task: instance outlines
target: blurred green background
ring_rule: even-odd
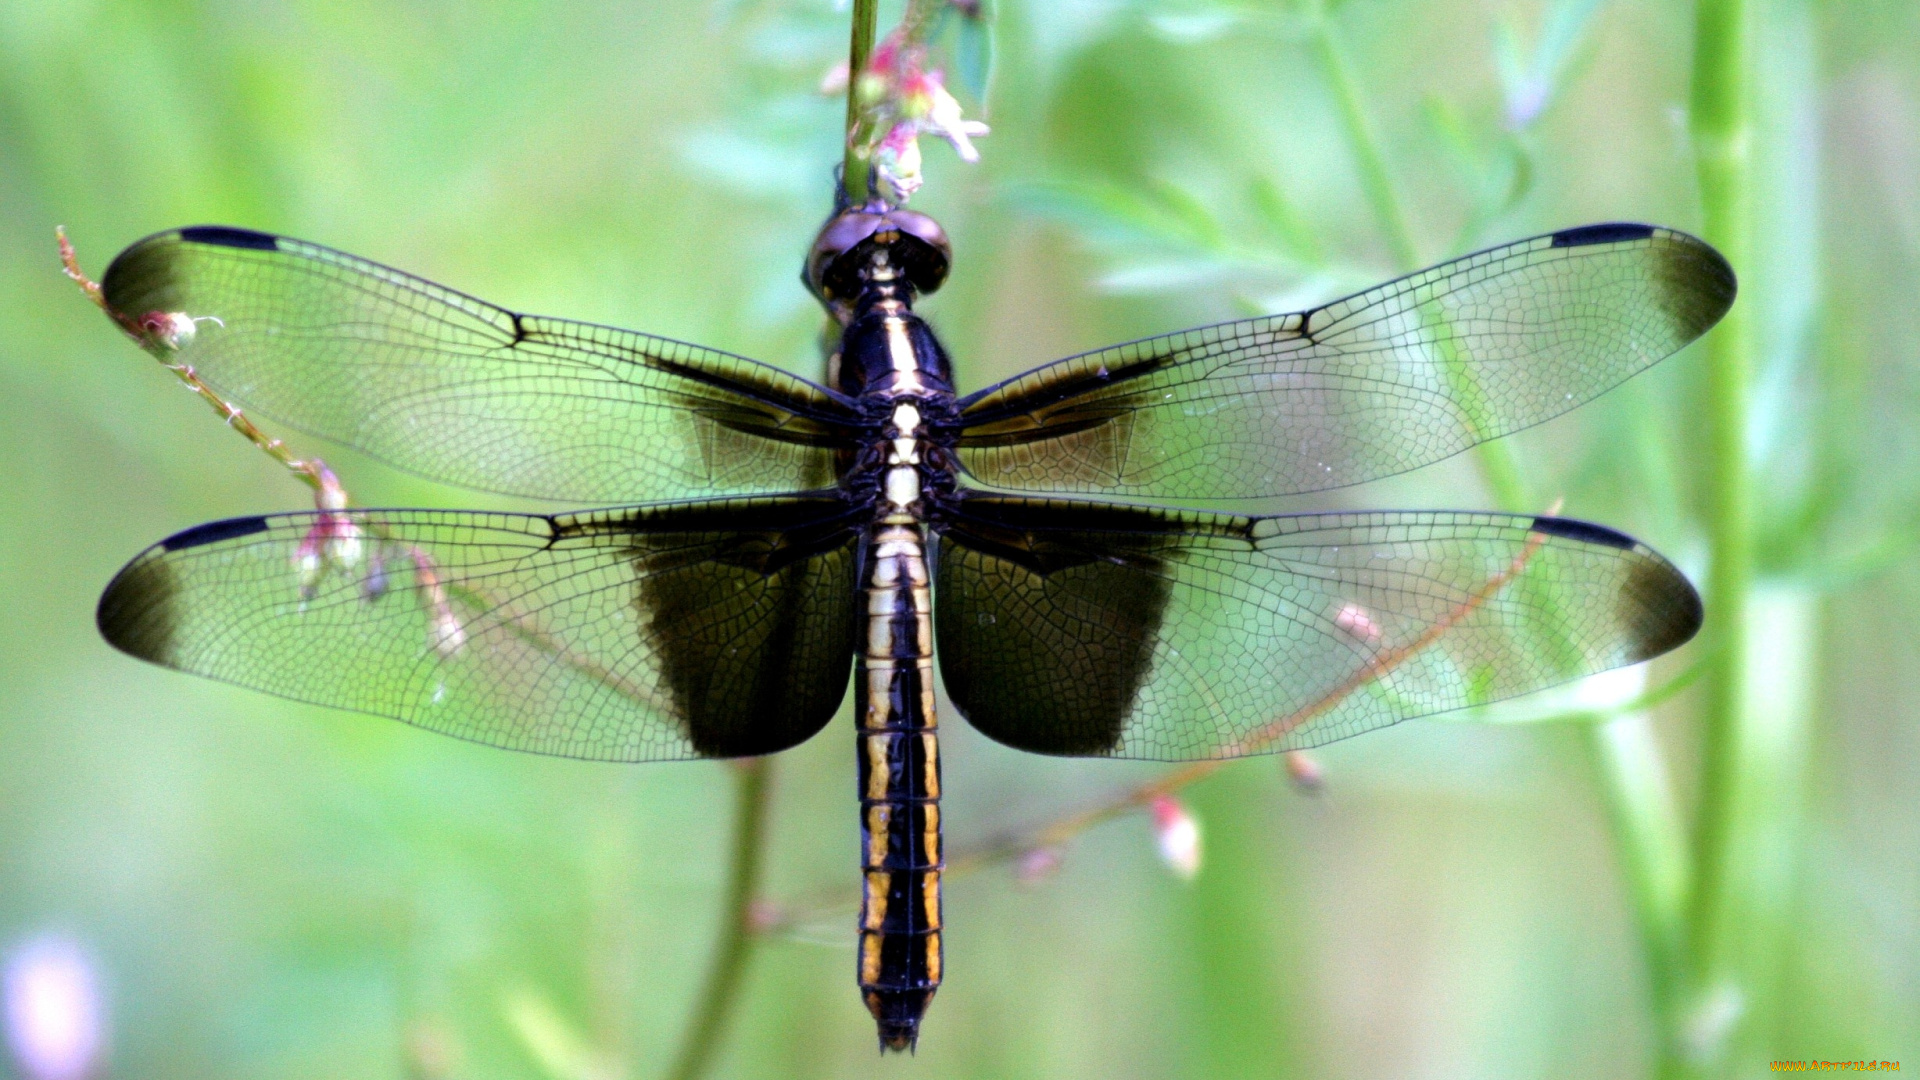
[[[845,46],[846,14],[824,0],[205,3],[7,0],[0,10],[0,952],[65,941],[91,969],[106,1013],[104,1075],[146,1078],[649,1078],[675,1055],[718,926],[734,779],[725,765],[606,766],[520,756],[172,674],[114,654],[93,632],[92,603],[116,567],[150,541],[205,519],[308,505],[307,492],[221,426],[58,274],[52,227],[67,225],[90,272],[148,231],[210,221],[285,232],[372,257],[517,308],[637,327],[817,373],[819,314],[795,278],[829,195],[844,105],[816,89]],[[1758,349],[1747,446],[1758,471],[1753,632],[1771,741],[1742,748],[1763,779],[1733,811],[1746,828],[1733,984],[1658,1008],[1601,733],[1585,722],[1417,722],[1324,749],[1325,790],[1299,792],[1274,758],[1242,761],[1187,792],[1205,831],[1206,865],[1191,884],[1166,872],[1137,814],[1087,833],[1039,883],[996,868],[949,883],[947,974],[916,1057],[881,1060],[853,985],[852,913],[759,943],[715,1076],[1624,1077],[1696,1049],[1729,1076],[1765,1073],[1771,1059],[1890,1059],[1920,1069],[1920,577],[1912,560],[1920,440],[1920,7],[1909,0],[1753,0],[1753,243],[1736,265]],[[1694,60],[1692,5],[1654,0],[1353,0],[1337,5],[1179,0],[1000,0],[980,166],[930,144],[922,208],[946,224],[958,255],[950,286],[926,303],[967,389],[1118,338],[1312,303],[1474,247],[1593,220],[1702,225],[1687,112]],[[1700,577],[1709,559],[1702,353],[1698,346],[1580,412],[1509,440],[1525,500],[1633,531]],[[778,906],[848,892],[856,863],[852,746],[847,720],[777,762],[767,899]],[[1043,820],[1157,775],[1155,766],[1038,759],[1000,747],[948,724],[947,825],[954,846]],[[1472,456],[1311,505],[1481,508],[1497,502]],[[1699,685],[1611,731],[1652,735],[1682,814],[1699,795]],[[498,506],[296,437],[296,450],[323,451],[363,505]],[[949,74],[973,111],[983,67],[976,55]],[[1655,685],[1703,659],[1699,643],[1655,666]]]

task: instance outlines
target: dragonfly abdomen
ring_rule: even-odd
[[[939,765],[933,689],[930,587],[922,524],[891,517],[870,527],[863,578],[867,612],[867,634],[858,665],[858,771],[861,801],[863,891],[857,971],[863,997],[878,1024],[882,1049],[905,1050],[914,1044],[920,1019],[941,980],[942,957],[940,895],[942,857],[939,809]]]

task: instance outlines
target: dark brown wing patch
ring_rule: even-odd
[[[1161,572],[1163,538],[1153,532],[1114,532],[1103,551],[1089,549],[1083,535],[1031,532],[1022,523],[1036,508],[1021,500],[969,500],[972,512],[941,533],[936,569],[936,631],[944,679],[955,705],[980,731],[1009,746],[1037,753],[1096,757],[1117,751],[1140,686],[1149,669],[1172,579]],[[1049,524],[1098,530],[1154,522],[1124,508],[1083,505],[1046,516]]]

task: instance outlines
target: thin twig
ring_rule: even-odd
[[[858,134],[863,126],[862,78],[866,71],[874,44],[878,0],[853,0],[847,82],[847,104],[845,122],[845,151],[843,165],[843,188],[850,203],[857,207],[868,200],[871,147]]]
[[[695,1080],[706,1073],[719,1049],[741,988],[755,938],[754,909],[764,857],[764,835],[770,800],[772,757],[755,757],[738,763],[735,814],[735,832],[729,866],[729,881],[719,934],[705,983],[695,1005],[682,1045],[667,1076],[671,1080]]]
[[[259,430],[240,408],[226,400],[199,377],[191,365],[167,362],[166,356],[172,347],[155,334],[153,326],[144,325],[141,317],[118,311],[109,304],[100,285],[87,277],[79,267],[76,254],[62,227],[56,227],[56,234],[64,271],[88,297],[190,389],[220,415],[223,421],[317,492],[322,491],[327,467],[318,459],[296,459],[281,440],[269,437]],[[185,313],[153,313],[160,316],[175,315],[186,317]]]
[[[1178,791],[1209,776],[1236,758],[1261,752],[1305,724],[1331,710],[1360,689],[1384,677],[1431,646],[1520,575],[1544,542],[1544,535],[1532,532],[1522,550],[1499,572],[1489,577],[1477,590],[1408,644],[1377,654],[1329,692],[1308,705],[1263,724],[1246,737],[1221,747],[1216,757],[1183,765],[1093,806],[1030,829],[1006,833],[949,856],[945,876],[949,879],[1038,851],[1059,848],[1092,827]],[[775,933],[809,923],[827,911],[838,911],[846,906],[843,899],[800,906],[790,915],[765,922],[762,929]]]

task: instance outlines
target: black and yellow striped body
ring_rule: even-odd
[[[863,892],[857,974],[865,1002],[877,1021],[883,1047],[907,1049],[916,1037],[918,1022],[940,981],[942,964],[940,779],[933,685],[931,609],[924,526],[912,520],[874,524],[869,535],[865,565],[867,628],[857,666],[858,766],[862,828]]]
[[[868,270],[863,291],[842,339],[835,383],[881,422],[881,436],[842,480],[848,487],[873,491],[875,512],[863,535],[858,572],[865,614],[856,663],[856,704],[863,882],[857,972],[863,997],[878,1025],[883,1050],[912,1048],[920,1019],[942,978],[940,773],[934,695],[933,620],[926,497],[951,488],[950,458],[926,441],[929,419],[949,415],[953,398],[947,359],[926,325],[910,311],[911,290],[895,277],[882,254]]]

